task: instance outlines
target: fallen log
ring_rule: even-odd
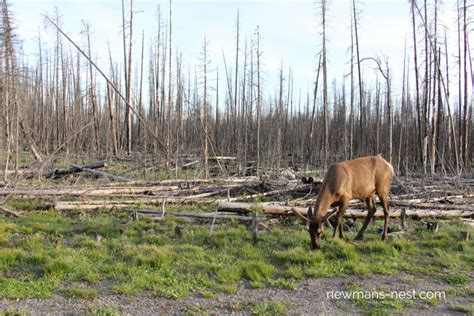
[[[8,190],[0,191],[0,196],[11,196],[19,198],[42,198],[57,197],[61,196],[66,197],[81,197],[85,196],[90,197],[110,197],[114,196],[127,197],[132,197],[138,195],[149,195],[148,193],[149,191],[145,189],[131,189],[126,190],[102,189],[72,189],[74,190],[60,189],[55,190],[53,189],[42,189],[32,190],[22,189]]]
[[[54,204],[54,209],[57,211],[84,210],[104,210],[128,208],[135,206],[141,206],[145,205],[152,206],[158,206],[162,204],[164,199],[167,205],[168,204],[190,205],[195,204],[212,204],[216,201],[214,199],[198,198],[192,198],[192,196],[183,198],[177,197],[167,197],[150,199],[117,200],[99,200],[77,201],[59,201]]]
[[[200,214],[196,213],[174,212],[166,212],[166,216],[184,217],[188,218],[207,219],[226,219],[246,221],[252,221],[254,217],[250,216],[229,215],[225,214],[205,213]],[[134,210],[134,212],[151,215],[162,216],[163,213],[160,211],[149,210],[145,210],[137,209],[139,210]]]
[[[84,211],[105,210],[121,209],[130,207],[134,205],[132,204],[115,203],[112,203],[108,204],[82,204],[84,205],[76,204],[69,204],[71,205],[64,204],[58,204],[53,207],[57,211],[66,211],[79,210]]]
[[[470,227],[473,228],[474,228],[474,220],[472,219],[461,218],[461,220],[465,225]]]
[[[95,163],[90,163],[83,165],[71,165],[71,167],[67,169],[56,169],[43,175],[44,178],[53,178],[55,179],[63,176],[80,172],[82,172],[84,168],[91,169],[96,169],[106,167],[106,163],[104,162],[93,162]]]
[[[121,187],[113,186],[109,187],[107,186],[99,187],[95,186],[93,187],[89,186],[87,187],[70,187],[52,188],[54,187],[46,188],[8,188],[0,191],[0,196],[25,196],[29,197],[50,196],[115,196],[156,195],[166,192],[177,191],[181,188],[178,186],[142,187]]]
[[[212,156],[214,157],[209,157],[210,162],[211,161],[222,160],[232,160],[232,161],[237,159],[236,157],[232,156]]]
[[[182,165],[181,168],[183,169],[187,169],[192,166],[195,165],[197,165],[199,162],[199,160],[195,160],[195,161],[190,162]],[[175,170],[176,170],[176,168],[172,168]]]
[[[290,216],[294,215],[293,210],[296,209],[300,214],[307,215],[307,208],[299,207],[285,206],[268,203],[254,203],[254,204],[239,202],[220,202],[218,205],[218,212],[225,212],[248,213],[254,210],[261,210],[266,215],[273,215]],[[405,212],[405,216],[418,218],[427,217],[431,217],[435,218],[440,217],[467,217],[474,216],[474,211],[458,210],[407,210]],[[365,209],[347,209],[344,215],[347,218],[367,217],[367,213]],[[402,210],[390,210],[390,217],[401,217]],[[383,210],[379,210],[373,215],[376,217],[383,217]]]
[[[300,185],[295,187],[282,189],[274,190],[266,192],[244,196],[239,196],[231,198],[226,199],[225,201],[230,202],[240,200],[250,200],[268,196],[277,195],[287,194],[287,193],[305,190],[309,191],[312,185],[308,184],[304,184],[306,185]]]
[[[449,195],[438,197],[426,197],[428,196],[422,197],[422,193],[418,193],[419,198],[413,198],[411,194],[407,195],[399,195],[395,196],[390,200],[393,201],[400,201],[416,203],[424,203],[431,202],[429,203],[438,202],[442,203],[445,202],[453,202],[453,200],[461,200],[464,198],[470,198],[474,197],[474,194],[469,194],[461,195],[463,194],[455,195]]]
[[[16,217],[21,217],[22,215],[5,207],[6,206],[0,206],[0,211],[13,216]]]
[[[444,201],[450,202],[451,200],[443,198],[433,199],[439,203],[424,202],[428,199],[415,199],[409,200],[391,199],[388,204],[392,207],[396,206],[413,208],[416,209],[424,209],[447,210],[455,210],[474,211],[474,206],[470,204],[472,204],[471,199],[468,199],[461,204],[461,200],[456,202],[458,204],[451,204],[441,203]],[[366,203],[356,199],[349,201],[349,208],[359,208],[363,209],[366,208]],[[300,206],[303,205],[314,205],[316,199],[308,199],[303,201],[297,201],[296,205]],[[377,198],[375,201],[377,206],[381,205],[380,201]]]
[[[254,183],[256,182],[260,183],[262,181],[258,177],[252,176],[254,177],[247,177],[237,178],[233,177],[225,179],[220,178],[216,179],[169,179],[158,181],[159,182],[149,183],[152,185],[170,185],[193,184],[231,184],[229,183],[238,184]]]
[[[225,180],[219,179],[219,181],[213,179],[168,179],[164,180],[157,181],[143,180],[137,180],[126,183],[130,185],[145,186],[183,186],[203,184],[218,183],[226,183],[230,182]],[[108,183],[107,186],[121,186],[124,184],[120,182],[113,183]],[[242,182],[243,180],[239,181]]]
[[[81,170],[100,177],[105,177],[109,179],[110,180],[115,181],[128,182],[133,181],[133,180],[120,176],[118,176],[107,173],[101,171],[97,171],[86,167],[84,167],[76,164],[72,164],[70,165]]]
[[[0,196],[32,197],[67,196],[89,196],[87,197],[118,196],[123,197],[140,195],[157,197],[170,196],[182,196],[197,199],[218,194],[222,194],[227,192],[227,190],[237,190],[243,188],[249,188],[260,185],[260,181],[256,181],[253,179],[249,181],[244,181],[241,179],[232,179],[229,181],[213,181],[208,185],[196,186],[195,180],[167,180],[153,183],[147,182],[134,183],[142,186],[130,185],[124,185],[123,182],[117,183],[108,183],[102,186],[92,185],[69,187],[65,186],[33,187],[25,187],[5,188],[0,191]],[[202,180],[197,180],[198,184]]]
[[[392,200],[388,203],[393,206],[401,206],[414,208],[419,209],[425,209],[448,210],[455,210],[474,211],[474,206],[472,205],[462,205],[452,204],[430,203],[415,203],[408,201]]]
[[[399,231],[393,232],[388,233],[388,236],[391,237],[395,237],[400,238],[409,233],[412,233],[416,231],[415,227],[410,229],[404,229]]]
[[[248,213],[252,212],[256,210],[262,210],[263,214],[280,215],[292,215],[292,209],[295,208],[303,214],[306,214],[307,208],[298,207],[284,206],[278,204],[270,203],[256,203],[234,202],[226,202],[220,201],[218,204],[218,211],[221,212]]]

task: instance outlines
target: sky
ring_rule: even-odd
[[[264,79],[271,94],[277,87],[278,71],[283,64],[285,75],[292,67],[295,90],[310,91],[315,79],[319,52],[321,48],[319,11],[315,2],[311,0],[245,0],[241,1],[219,0],[206,1],[186,0],[173,0],[173,52],[180,51],[186,68],[200,63],[203,39],[207,39],[211,69],[217,69],[223,74],[223,51],[230,71],[234,62],[235,47],[236,17],[238,10],[240,17],[241,50],[249,42],[256,27],[260,28]],[[55,31],[44,23],[44,15],[54,16],[55,7],[61,16],[63,30],[78,42],[82,47],[86,47],[85,37],[81,33],[84,21],[90,24],[93,55],[100,67],[108,70],[107,42],[111,45],[114,61],[122,62],[121,0],[9,0],[17,35],[22,43],[25,55],[32,60],[36,58],[39,33],[45,45],[54,45]],[[365,0],[358,3],[360,14],[359,36],[361,57],[388,57],[396,95],[402,75],[405,40],[408,36],[407,49],[412,50],[410,8],[407,0]],[[327,39],[329,84],[336,80],[339,84],[349,71],[350,50],[350,20],[351,8],[349,0],[334,0],[329,2]],[[135,59],[139,57],[142,30],[147,44],[156,36],[157,22],[157,8],[160,4],[163,20],[167,21],[169,1],[134,0],[134,38]],[[449,28],[447,42],[455,46],[455,2],[445,0],[440,15],[441,24]],[[363,64],[364,78],[369,82],[374,82],[374,63],[366,60]]]

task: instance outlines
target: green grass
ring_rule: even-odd
[[[10,307],[3,311],[0,311],[0,316],[23,316],[30,315],[27,308],[26,307],[22,308],[14,308]]]
[[[209,225],[168,217],[162,221],[154,221],[142,215],[139,221],[123,225],[122,221],[130,215],[126,212],[93,212],[79,216],[78,212],[29,211],[20,218],[12,218],[0,213],[0,299],[49,298],[56,294],[66,297],[89,299],[108,294],[159,296],[182,298],[198,292],[211,299],[218,292],[235,293],[243,286],[255,288],[272,287],[295,289],[299,281],[308,278],[382,274],[428,275],[445,283],[447,287],[463,288],[470,283],[469,275],[474,263],[474,242],[458,241],[459,232],[466,229],[455,221],[442,223],[438,234],[421,230],[386,243],[381,241],[375,227],[371,225],[366,233],[366,241],[357,244],[350,241],[355,233],[347,233],[346,240],[332,239],[327,229],[321,242],[322,250],[310,251],[309,236],[303,225],[290,220],[259,233],[259,243],[253,244],[250,228],[236,221],[214,227],[213,234],[209,236]],[[256,314],[285,313],[285,304],[272,302],[244,307]],[[399,311],[400,303],[396,301],[370,306],[380,311]],[[198,212],[207,211],[206,207],[192,207],[184,206],[173,210]],[[99,308],[88,313],[115,315],[116,310],[104,311]],[[176,236],[174,229],[178,224],[183,230],[183,238]],[[409,225],[423,225],[413,221]]]
[[[471,282],[471,278],[470,277],[463,274],[445,274],[447,275],[443,275],[439,278],[445,282],[450,285],[459,286],[463,286],[468,284]]]
[[[357,260],[358,256],[356,252],[356,248],[355,246],[344,241],[339,239],[332,239],[327,242],[327,246],[323,250],[326,258],[330,259],[339,260],[343,260],[352,261]]]
[[[324,253],[319,251],[318,252],[312,251],[307,251],[309,250],[302,247],[294,247],[296,248],[291,248],[284,250],[275,252],[276,258],[280,259],[284,264],[289,265],[297,264],[304,265],[311,265],[319,263],[324,259]]]
[[[472,304],[452,304],[448,307],[453,311],[463,313],[469,315],[474,315],[474,304],[470,303]]]
[[[117,316],[122,315],[121,311],[118,309],[114,307],[106,306],[107,307],[101,306],[92,306],[94,307],[90,307],[86,310],[85,314],[89,316]]]
[[[49,277],[47,278],[43,278],[37,279],[33,281],[26,281],[10,278],[4,278],[0,279],[0,297],[10,299],[44,298],[48,298],[52,297],[52,293],[54,289],[58,287],[60,283],[58,279],[54,277]]]
[[[259,302],[247,304],[252,314],[258,316],[269,315],[286,315],[288,314],[287,305],[289,305],[284,302],[280,301],[267,301],[263,302]]]
[[[70,288],[65,288],[60,291],[64,296],[72,298],[78,298],[85,299],[87,300],[96,298],[98,296],[98,292],[96,289],[83,287],[72,287]]]
[[[267,279],[274,273],[276,269],[273,265],[266,263],[262,260],[256,261],[243,262],[243,273],[246,278],[252,281],[259,282]]]
[[[284,288],[294,290],[298,287],[297,286],[296,280],[292,279],[284,278],[279,278],[269,282],[270,285],[274,287]]]
[[[9,207],[8,208],[20,211],[44,210],[49,210],[51,207],[51,203],[46,200],[38,199],[28,199],[25,198],[21,199],[10,199],[5,202],[5,206]]]

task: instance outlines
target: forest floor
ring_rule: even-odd
[[[82,314],[105,315],[132,314],[308,314],[474,314],[474,242],[472,238],[473,179],[421,179],[412,178],[400,179],[392,188],[392,214],[416,212],[422,215],[407,218],[402,229],[399,217],[392,219],[392,233],[387,243],[380,241],[381,220],[371,223],[362,242],[351,241],[361,226],[361,220],[348,219],[344,240],[331,238],[330,228],[325,230],[321,250],[311,251],[308,233],[300,221],[284,212],[277,216],[265,212],[265,203],[306,207],[313,203],[319,185],[304,185],[295,180],[247,178],[222,180],[176,180],[111,183],[103,179],[78,178],[75,174],[59,179],[22,181],[13,186],[6,186],[0,191],[2,198],[0,217],[0,314]],[[254,241],[251,216],[244,214],[230,218],[196,218],[191,216],[217,214],[220,201],[242,201],[251,203],[251,209],[258,214],[258,242]],[[438,230],[426,230],[429,221],[438,223]],[[360,208],[360,202],[354,201],[349,208]],[[337,299],[337,295],[353,295],[357,297]],[[410,297],[424,294],[428,299]],[[472,236],[467,240],[463,237],[467,232]],[[461,220],[454,212],[468,218]]]

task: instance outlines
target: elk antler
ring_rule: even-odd
[[[296,215],[301,219],[307,222],[309,221],[309,219],[300,213],[297,209],[293,208],[291,208],[292,213]]]
[[[333,210],[329,212],[323,217],[322,222],[324,222],[331,218],[332,217],[337,214],[337,208],[333,209]]]

